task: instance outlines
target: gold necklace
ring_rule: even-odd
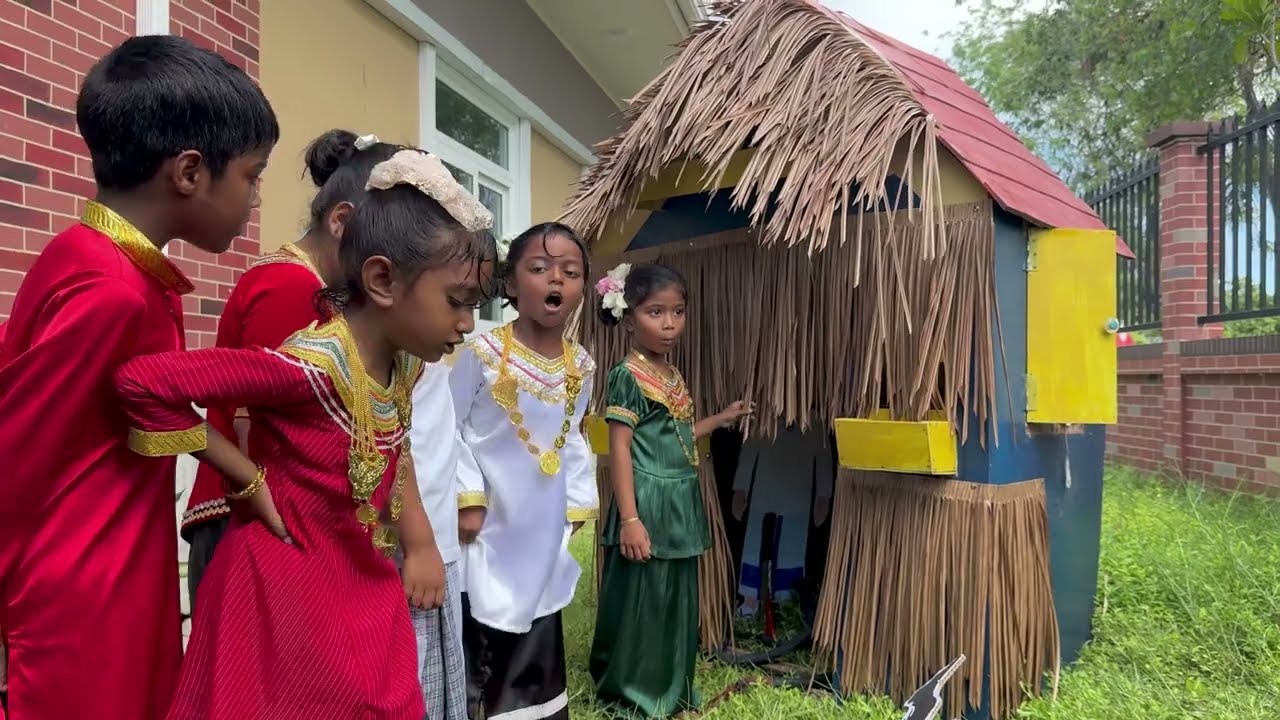
[[[392,554],[398,544],[398,529],[381,523],[379,510],[371,503],[372,495],[383,480],[388,462],[387,457],[377,448],[374,415],[368,376],[348,324],[339,316],[334,322],[337,337],[350,369],[352,390],[351,395],[352,407],[348,408],[352,425],[352,442],[349,451],[349,474],[353,498],[357,504],[356,517],[366,531],[373,533],[372,544],[386,554]],[[398,522],[403,505],[402,495],[407,469],[402,455],[409,451],[408,438],[409,423],[411,419],[406,379],[392,377],[398,386],[394,399],[400,424],[406,434],[401,447],[401,461],[398,466],[389,506],[392,523]]]
[[[634,350],[632,352],[651,375],[662,382],[666,401],[665,405],[677,426],[675,434],[683,454],[692,467],[698,467],[699,461],[694,425],[694,415],[692,407],[692,398],[688,396],[688,390],[678,369],[673,365],[669,365],[672,376],[668,377],[660,371],[658,367],[641,352]],[[692,451],[684,440],[679,428],[679,424],[687,424],[693,446]],[[683,391],[684,401],[677,406],[677,394]]]
[[[498,376],[490,391],[495,402],[508,413],[508,418],[516,429],[517,436],[531,454],[538,459],[539,468],[544,475],[553,476],[559,472],[562,465],[559,452],[565,446],[568,433],[572,431],[571,421],[582,386],[581,374],[573,361],[573,350],[568,341],[563,341],[563,363],[565,375],[565,416],[560,433],[554,440],[553,449],[543,450],[530,441],[530,434],[523,424],[524,416],[518,409],[518,383],[510,374],[508,367],[510,351],[513,340],[513,326],[509,324],[498,330],[504,344]]]
[[[403,507],[403,490],[410,467],[409,461],[410,455],[409,431],[411,420],[408,393],[399,391],[396,396],[397,412],[405,434],[401,443],[400,454],[397,465],[395,481],[389,505],[391,525],[379,523],[374,532],[372,541],[374,546],[380,550],[388,557],[393,557],[399,545],[400,537],[398,523]]]

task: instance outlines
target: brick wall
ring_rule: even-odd
[[[1106,432],[1108,460],[1122,462],[1141,469],[1154,470],[1161,468],[1164,451],[1163,444],[1164,390],[1160,346],[1148,346],[1139,348],[1122,348],[1119,366],[1118,391],[1118,422]],[[1129,351],[1143,351],[1151,357],[1124,357],[1135,353]]]
[[[94,190],[87,152],[75,129],[74,101],[84,75],[95,60],[134,32],[136,0],[0,0],[0,319],[7,317],[22,276],[52,236],[73,222]],[[184,300],[189,346],[212,346],[217,319],[238,275],[258,252],[258,218],[256,212],[245,237],[236,240],[230,252],[215,257],[179,242],[170,247],[171,256],[193,280],[197,290]],[[257,78],[259,37],[258,13],[260,0],[173,0],[170,7],[171,31],[219,52]]]
[[[1174,464],[1164,449],[1163,425],[1173,421],[1180,429],[1180,472],[1188,478],[1242,491],[1280,495],[1280,337],[1271,337],[1197,341],[1175,344],[1181,398],[1166,398],[1163,392],[1164,348],[1158,345],[1122,349],[1120,365],[1120,422],[1108,433],[1107,460],[1150,470],[1168,469]],[[1181,415],[1172,416],[1175,407],[1180,408]]]

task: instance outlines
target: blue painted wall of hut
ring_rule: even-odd
[[[999,210],[995,214],[995,273],[1004,356],[1001,361],[997,337],[996,385],[997,389],[997,416],[994,437],[988,436],[986,447],[981,446],[979,433],[972,433],[960,450],[958,478],[970,482],[1004,484],[1044,478],[1050,539],[1050,562],[1064,666],[1076,659],[1091,635],[1096,592],[1100,544],[1105,425],[1084,426],[1080,434],[1030,433],[1026,420],[1027,292],[1026,266],[1028,229],[1022,219]],[[965,715],[972,720],[984,720],[990,716],[986,706]]]

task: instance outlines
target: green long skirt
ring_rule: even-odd
[[[590,659],[590,668],[600,700],[647,718],[666,718],[699,705],[694,676],[698,652],[698,557],[668,560],[653,558],[645,563],[633,563],[622,556],[617,545],[605,547],[597,621]]]

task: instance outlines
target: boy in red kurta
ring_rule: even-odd
[[[89,70],[77,102],[77,122],[92,157],[99,198],[86,204],[80,223],[57,235],[38,257],[20,287],[0,345],[0,623],[8,651],[9,720],[92,718],[153,720],[164,717],[171,701],[182,653],[173,501],[175,468],[172,458],[143,458],[130,451],[131,438],[111,380],[115,367],[134,356],[183,349],[182,297],[193,285],[160,249],[177,236],[209,252],[224,252],[258,203],[257,183],[280,131],[269,103],[249,77],[219,56],[172,35],[129,38]],[[165,456],[191,442],[186,432],[134,443],[135,451]]]

